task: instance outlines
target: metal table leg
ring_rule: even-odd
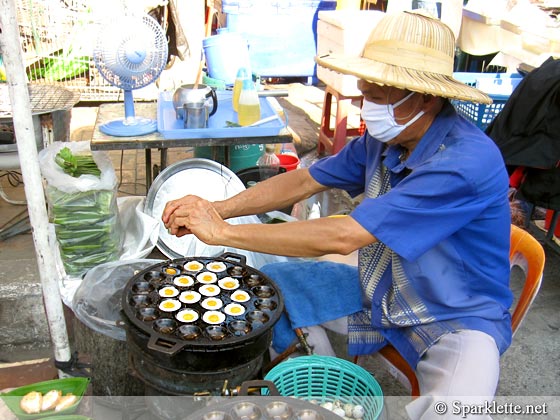
[[[151,187],[152,179],[151,156],[151,149],[147,148],[146,150],[145,148],[145,165],[146,187],[146,195]]]

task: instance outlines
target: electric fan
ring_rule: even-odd
[[[155,81],[163,70],[168,58],[168,49],[166,36],[160,24],[153,18],[147,14],[122,16],[102,26],[96,40],[93,53],[93,58],[95,65],[102,77],[111,84],[124,90],[124,99],[125,117],[105,123],[100,126],[100,131],[108,135],[125,137],[152,133],[157,130],[157,124],[155,120],[135,116],[133,95],[132,90],[144,87]]]

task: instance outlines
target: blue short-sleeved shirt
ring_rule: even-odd
[[[451,104],[447,103],[407,160],[401,163],[402,146],[387,146],[367,134],[350,142],[336,155],[320,160],[309,169],[313,178],[323,185],[346,190],[353,196],[363,193],[379,165],[385,165],[390,172],[391,190],[376,198],[365,198],[350,215],[380,241],[396,253],[409,284],[432,322],[408,328],[396,325],[387,329],[391,317],[381,309],[381,302],[393,285],[389,268],[377,286],[371,302],[372,324],[414,367],[424,351],[444,333],[464,328],[483,331],[494,338],[500,351],[504,352],[511,342],[511,323],[509,309],[512,302],[512,294],[509,288],[509,259],[510,209],[507,197],[508,178],[500,152],[493,142],[479,129],[458,115]],[[378,349],[350,345],[350,352],[364,354]],[[418,322],[417,313],[410,313],[411,322]]]

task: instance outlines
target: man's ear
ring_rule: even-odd
[[[445,99],[440,97],[428,94],[423,94],[422,97],[423,103],[423,107],[425,110],[434,108],[441,109],[445,100]]]

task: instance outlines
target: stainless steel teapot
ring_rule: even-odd
[[[200,103],[204,103],[206,110],[206,119],[215,114],[218,106],[218,101],[216,93],[214,89],[206,85],[202,84],[195,85],[193,84],[185,84],[176,89],[173,96],[173,102],[177,118],[182,119],[187,123],[189,109],[200,109]]]

